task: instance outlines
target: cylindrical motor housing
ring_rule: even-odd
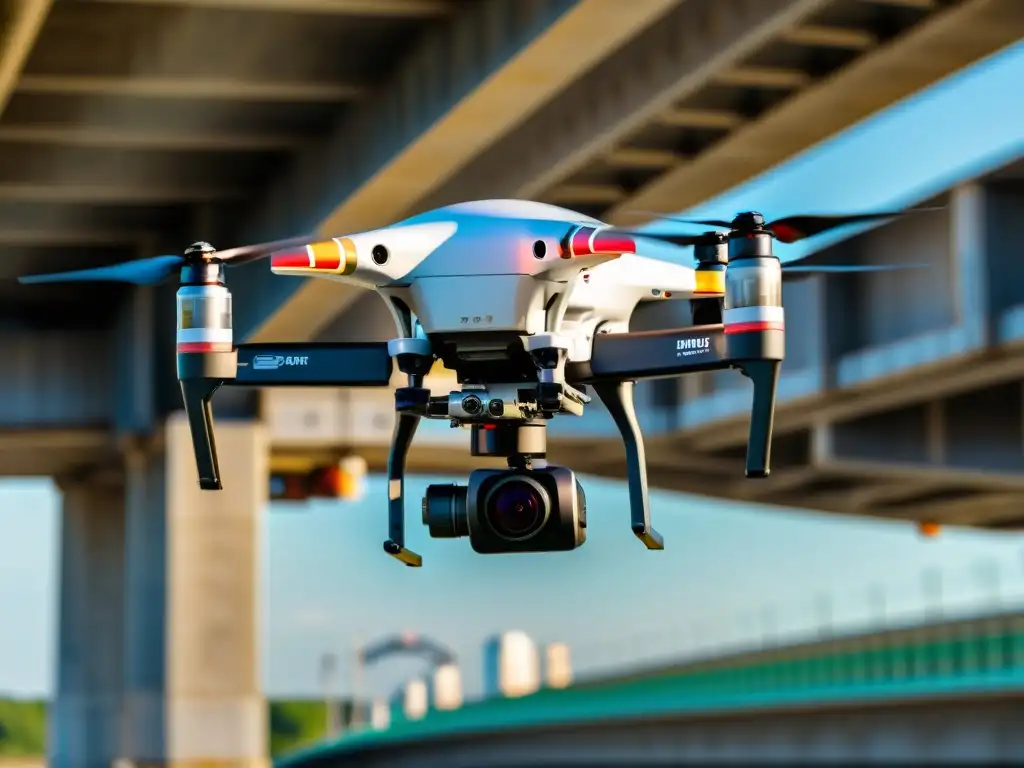
[[[224,284],[224,264],[204,262],[186,265],[182,270],[180,287],[177,293],[177,371],[195,452],[201,489],[218,490],[221,486],[213,429],[211,401],[213,394],[222,383],[237,377],[237,355],[233,348],[232,313],[231,296]]]
[[[177,292],[177,353],[230,352],[233,348],[232,296],[224,285],[211,284],[182,285]]]
[[[726,275],[726,289],[723,315],[727,358],[751,380],[753,389],[745,475],[750,478],[763,478],[769,476],[776,393],[781,364],[785,351],[784,314],[782,303],[782,273],[780,261],[772,255],[772,235],[766,231],[730,237],[730,260]],[[758,214],[751,214],[755,226],[763,226],[763,218]]]
[[[782,360],[784,356],[784,312],[782,300],[782,272],[779,260],[770,256],[731,260],[726,272],[726,285],[723,317],[729,358],[735,360],[758,359]]]

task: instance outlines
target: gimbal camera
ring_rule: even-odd
[[[430,486],[422,503],[422,519],[433,538],[467,537],[479,553],[570,551],[586,542],[588,501],[572,469],[546,464],[546,424],[554,416],[582,415],[594,392],[611,414],[626,447],[631,531],[649,549],[664,549],[662,537],[652,528],[644,447],[633,399],[634,382],[735,367],[753,383],[746,477],[768,476],[776,388],[784,352],[783,272],[860,271],[866,268],[782,265],[772,252],[772,239],[791,242],[844,224],[893,217],[896,212],[848,216],[794,216],[768,224],[759,213],[740,214],[735,220],[694,222],[729,230],[680,236],[616,229],[572,211],[527,201],[501,200],[458,204],[423,214],[383,229],[323,240],[304,238],[219,251],[204,243],[193,243],[182,256],[164,256],[94,270],[23,278],[23,283],[97,279],[154,284],[178,273],[177,372],[192,434],[201,489],[221,489],[211,399],[221,386],[389,387],[395,366],[407,379],[395,392],[396,419],[388,461],[388,535],[384,551],[409,566],[421,566],[422,558],[405,547],[404,479],[408,454],[421,419],[442,419],[469,430],[471,455],[506,458],[507,469],[475,469],[465,486]],[[225,284],[225,267],[270,256],[272,272],[350,282],[376,291],[387,303],[399,333],[388,343],[298,343],[233,345],[232,298]],[[629,333],[629,319],[640,302],[689,299],[693,324],[689,327]],[[636,251],[645,238],[694,248],[696,268],[640,256]],[[434,394],[424,382],[438,360],[457,374],[459,390]]]

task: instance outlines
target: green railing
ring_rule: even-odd
[[[497,699],[468,704],[458,711],[430,713],[419,721],[395,721],[387,731],[354,733],[331,745],[281,761],[281,765],[300,765],[307,756],[343,755],[353,749],[508,729],[657,716],[737,712],[813,703],[837,705],[891,699],[927,699],[936,695],[993,694],[1024,691],[1024,614],[1016,613],[834,639],[694,661],[672,667],[639,671],[558,691],[549,690],[518,699]]]
[[[701,691],[753,692],[892,683],[1024,670],[1024,615],[1014,613],[862,635],[856,635],[774,649],[753,651],[725,657],[696,660],[673,667],[639,671],[585,684],[586,689],[599,689],[653,679],[670,679],[689,689]]]

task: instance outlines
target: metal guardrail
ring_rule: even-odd
[[[680,679],[702,681],[733,688],[738,681],[761,688],[775,686],[871,684],[949,675],[972,674],[1019,669],[1024,671],[1024,612],[1016,610],[943,622],[844,635],[784,646],[690,659],[681,664],[634,669],[628,672],[584,681],[575,688],[598,689],[649,679]]]
[[[419,721],[397,721],[387,731],[354,733],[335,743],[279,761],[280,766],[301,766],[306,759],[422,741],[465,737],[514,729],[542,728],[602,721],[755,712],[795,706],[838,706],[897,700],[925,701],[936,697],[1024,692],[1024,613],[1018,612],[840,638],[784,648],[695,661],[673,668],[643,671],[560,690],[547,690],[518,699],[494,699],[467,705],[458,711],[432,712]]]

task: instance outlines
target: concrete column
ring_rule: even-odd
[[[959,186],[953,189],[950,196],[950,210],[952,279],[957,320],[967,332],[969,344],[976,347],[987,345],[990,339],[992,317],[989,306],[989,290],[987,274],[986,190],[982,184],[974,182]]]
[[[96,481],[61,481],[57,482],[63,493],[60,570],[59,637],[57,652],[57,689],[49,720],[48,765],[52,768],[106,768],[118,757],[121,731],[124,544],[125,517],[123,488]]]
[[[224,491],[200,492],[188,428],[182,414],[174,414],[166,424],[163,450],[145,455],[138,454],[129,460],[126,643],[126,721],[125,756],[139,764],[174,765],[258,766],[266,765],[267,733],[265,703],[260,688],[258,635],[260,631],[258,561],[261,550],[261,520],[267,501],[269,470],[267,434],[261,424],[221,421],[216,428]]]

